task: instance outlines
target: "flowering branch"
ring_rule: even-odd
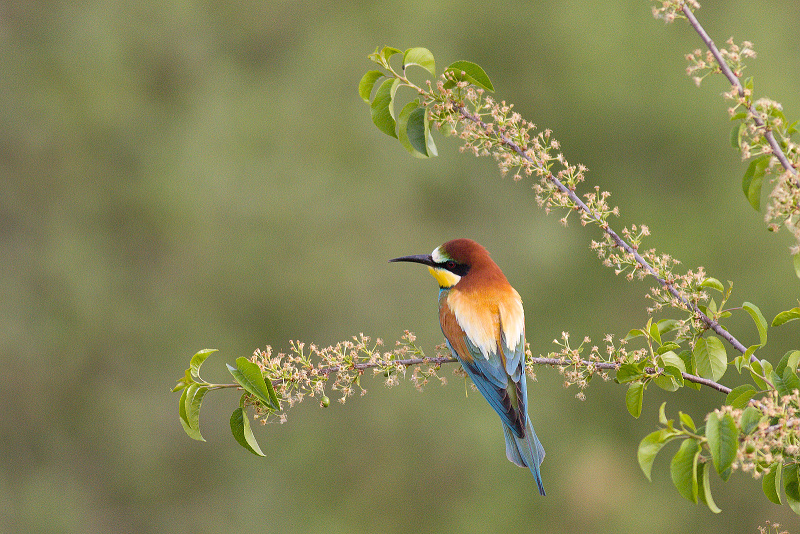
[[[715,59],[722,73],[735,88],[740,98],[744,99],[748,96],[745,89],[740,80],[741,72],[734,73],[729,66],[723,55],[697,19],[687,2],[682,5],[681,10],[692,27],[696,31]],[[770,146],[773,154],[779,161],[784,168],[796,177],[798,173],[797,169],[787,158],[776,139],[771,129],[760,116],[753,104],[747,104],[747,109],[758,127],[763,130],[763,134]],[[795,185],[800,185],[796,180]]]
[[[444,385],[447,380],[437,374],[443,364],[458,363],[444,344],[438,346],[436,357],[427,357],[416,343],[416,336],[407,330],[392,350],[380,351],[384,341],[379,338],[373,342],[370,337],[360,334],[351,339],[323,348],[296,341],[291,342],[289,352],[275,354],[269,345],[265,350],[256,350],[251,358],[237,360],[237,368],[246,372],[248,367],[258,371],[258,376],[263,377],[266,402],[259,402],[259,393],[251,388],[253,377],[243,382],[232,367],[231,371],[238,383],[228,384],[212,384],[201,379],[199,372],[202,362],[195,359],[184,377],[179,382],[177,389],[185,389],[193,385],[205,391],[229,388],[238,388],[244,391],[243,405],[255,407],[255,418],[265,423],[274,418],[286,422],[285,409],[303,401],[305,397],[319,397],[321,406],[328,406],[330,401],[326,394],[326,386],[330,383],[330,390],[342,392],[339,402],[343,403],[358,390],[362,396],[367,392],[361,383],[361,377],[365,371],[371,370],[373,375],[383,375],[388,387],[396,385],[399,377],[411,370],[411,380],[420,392],[432,377]],[[577,384],[580,389],[579,398],[585,398],[583,391],[592,375],[598,374],[605,380],[611,379],[607,371],[619,372],[624,365],[633,370],[633,374],[626,374],[622,381],[669,379],[669,370],[649,363],[657,360],[647,358],[648,350],[642,349],[630,352],[622,347],[628,342],[621,339],[619,348],[614,346],[611,336],[607,336],[606,357],[601,356],[597,347],[592,347],[588,359],[580,356],[590,339],[586,337],[578,348],[569,346],[569,336],[565,331],[562,335],[562,342],[553,341],[563,349],[543,357],[534,357],[526,346],[526,372],[531,378],[536,379],[534,368],[538,366],[557,367],[566,378],[565,385]],[[709,387],[725,394],[730,393],[731,389],[713,380],[680,371],[680,379]],[[194,399],[190,397],[188,411],[199,410],[199,402],[195,409],[191,404]],[[642,361],[636,368],[632,363]],[[274,402],[268,399],[274,395]]]
[[[708,327],[728,342],[741,353],[745,353],[748,349],[717,322],[709,317],[698,308],[697,304],[686,299],[679,289],[675,287],[673,280],[663,278],[638,251],[636,247],[630,245],[614,230],[602,216],[589,208],[585,202],[576,195],[574,187],[566,187],[546,166],[539,164],[544,178],[552,183],[560,192],[568,197],[577,209],[581,210],[586,218],[595,223],[610,237],[616,247],[622,249],[636,261],[637,265],[651,276],[677,299]],[[529,155],[529,151],[524,150],[501,131],[494,134],[501,144],[507,146],[527,162],[536,165],[536,161]],[[468,111],[463,104],[453,101],[452,103],[463,117],[479,125],[487,135],[492,135],[495,131],[475,114]],[[751,355],[752,360],[757,358]]]
[[[800,468],[798,418],[800,407],[798,369],[800,350],[786,354],[777,366],[756,357],[755,351],[766,344],[768,323],[753,303],[725,308],[733,289],[706,275],[702,268],[682,274],[673,272],[678,260],[640,247],[649,230],[643,224],[615,231],[607,220],[620,212],[606,203],[610,194],[597,188],[580,197],[576,191],[586,172],[585,166],[568,164],[550,130],[538,131],[509,105],[484,94],[494,90],[483,69],[469,62],[457,62],[446,68],[443,75],[423,89],[405,77],[406,66],[417,64],[433,73],[433,56],[425,49],[398,50],[387,47],[370,55],[370,59],[389,72],[369,71],[358,88],[363,99],[371,104],[373,121],[382,131],[398,139],[412,154],[425,158],[436,154],[430,133],[434,128],[457,135],[464,141],[461,150],[495,158],[503,174],[513,171],[515,181],[535,174],[536,201],[548,213],[554,209],[563,210],[562,225],[575,212],[583,225],[596,224],[603,232],[603,241],[591,243],[604,265],[629,279],[652,277],[658,282],[647,296],[655,303],[647,311],[652,314],[668,306],[686,313],[685,319],[649,320],[645,328],[632,330],[616,347],[606,335],[606,357],[594,345],[587,358],[579,355],[588,338],[577,348],[570,347],[568,333],[563,333],[559,351],[542,358],[528,357],[529,374],[535,364],[556,366],[565,378],[565,386],[578,385],[578,399],[585,399],[583,391],[595,374],[629,385],[624,400],[632,416],[640,417],[644,391],[650,383],[671,392],[685,385],[699,388],[704,385],[726,394],[724,410],[707,415],[708,425],[697,428],[689,416],[680,413],[680,429],[660,411],[663,428],[643,439],[639,449],[639,463],[648,478],[655,454],[672,438],[685,441],[670,465],[677,490],[690,500],[702,499],[712,511],[719,512],[711,496],[708,481],[711,464],[724,481],[739,467],[758,476],[766,472],[773,488],[783,480],[786,498],[793,510],[800,513],[800,492],[795,482]],[[740,139],[746,132],[759,157],[758,172],[751,172],[749,178],[754,184],[747,192],[751,204],[760,190],[761,176],[774,149],[758,138],[766,129],[781,135],[772,137],[797,155],[796,147],[788,139],[793,127],[780,128],[784,119],[776,104],[758,101],[751,108],[762,114],[762,122],[735,130],[744,155],[751,148]],[[739,311],[747,311],[758,329],[759,343],[747,348],[719,322]],[[732,362],[738,372],[748,371],[755,385],[745,384],[732,389],[719,383],[730,363],[722,339],[742,354]],[[392,105],[398,86],[411,87],[420,97],[406,105],[395,123]],[[772,195],[774,203],[790,207],[795,181],[784,179],[782,187],[788,194]],[[719,52],[718,57],[751,57],[747,45],[742,49],[731,43],[731,50]],[[800,317],[800,310],[791,310],[778,315],[772,322],[773,327]],[[389,58],[403,53],[403,75],[391,67]],[[737,105],[751,106],[752,87],[745,87],[745,99],[737,94]],[[690,71],[712,68],[713,53],[707,61],[689,58],[697,64]],[[629,351],[624,345],[632,338],[644,338],[645,346]],[[682,0],[664,0],[664,4],[679,14]],[[783,224],[793,225],[799,221],[789,209]],[[765,485],[765,494],[775,503],[780,498]],[[372,99],[372,86],[385,75],[376,95]],[[667,333],[675,331],[674,340],[663,339]],[[712,299],[709,289],[721,294]]]
[[[767,174],[777,174],[772,180],[774,184],[764,216],[770,231],[776,231],[783,225],[794,235],[795,244],[789,248],[794,257],[795,271],[800,278],[800,180],[797,175],[800,164],[800,147],[791,137],[797,130],[798,121],[788,122],[779,103],[767,98],[754,99],[753,78],[740,81],[745,65],[743,60],[756,57],[752,43],[744,41],[741,46],[735,44],[732,38],[727,41],[728,48],[718,48],[699,22],[692,10],[700,7],[696,0],[661,0],[661,7],[653,7],[655,17],[671,22],[678,18],[685,18],[700,37],[708,50],[705,54],[699,49],[685,56],[688,61],[687,74],[691,75],[698,86],[707,75],[719,73],[723,74],[730,84],[731,90],[722,95],[735,104],[728,109],[732,121],[738,121],[731,133],[731,142],[740,152],[743,160],[751,159],[742,181],[743,192],[754,209],[760,211],[762,182]],[[777,162],[782,168],[781,172],[777,170]]]
[[[526,346],[526,372],[535,380],[534,366],[555,366],[564,377],[565,388],[577,384],[579,400],[593,375],[628,386],[624,404],[634,417],[640,417],[645,388],[652,383],[667,391],[705,386],[726,394],[725,405],[706,416],[706,425],[696,426],[691,417],[679,412],[679,424],[666,418],[664,404],[659,411],[660,428],[643,439],[638,450],[639,464],[648,479],[656,453],[668,442],[676,438],[684,442],[670,464],[674,484],[682,495],[695,502],[702,499],[714,513],[720,511],[713,502],[708,481],[712,466],[724,481],[738,468],[764,478],[763,491],[771,501],[781,504],[781,483],[789,506],[800,515],[800,350],[787,352],[776,366],[753,355],[766,342],[769,323],[753,303],[725,308],[733,288],[705,275],[703,268],[676,275],[677,259],[640,247],[649,230],[643,224],[615,231],[607,220],[620,212],[606,203],[610,194],[597,187],[580,197],[575,191],[588,169],[568,164],[550,130],[539,131],[505,103],[484,95],[495,90],[484,70],[464,60],[451,64],[439,78],[422,88],[406,77],[406,67],[417,66],[436,76],[433,55],[424,47],[402,51],[386,46],[368,57],[384,70],[367,72],[359,84],[359,94],[370,106],[373,123],[418,158],[436,156],[432,129],[456,134],[465,142],[461,148],[478,156],[493,155],[504,175],[513,169],[515,181],[534,174],[539,179],[533,186],[540,208],[563,210],[562,225],[575,212],[581,223],[600,226],[603,240],[590,244],[604,264],[629,279],[652,277],[657,281],[647,296],[655,303],[647,310],[651,315],[667,306],[681,311],[684,319],[650,319],[643,329],[633,329],[616,344],[608,334],[604,354],[594,345],[582,356],[588,337],[576,348],[570,345],[568,333],[563,332],[558,351],[536,358]],[[234,439],[254,454],[263,455],[250,428],[248,410],[262,423],[287,420],[285,410],[308,397],[317,398],[322,408],[331,405],[325,391],[339,391],[341,404],[356,392],[367,393],[360,380],[365,371],[384,378],[387,386],[397,385],[410,369],[412,383],[420,390],[432,380],[447,383],[439,373],[442,365],[457,362],[443,344],[431,359],[415,343],[415,336],[407,331],[392,350],[382,350],[383,342],[361,335],[325,348],[292,341],[289,352],[273,355],[271,347],[227,365],[237,384],[211,384],[200,378],[199,368],[211,351],[198,351],[173,391],[181,391],[180,420],[189,437],[200,440],[199,412],[203,397],[209,390],[238,387],[244,392],[230,420]],[[734,88],[725,96],[735,101],[731,119],[742,119],[732,136],[745,158],[756,155],[742,183],[749,200],[757,209],[762,176],[778,160],[785,170],[772,194],[768,216],[793,229],[800,244],[800,181],[796,178],[800,149],[791,140],[794,124],[786,126],[779,104],[764,99],[752,102],[752,82],[739,83],[743,57],[754,57],[750,43],[719,51],[688,7],[699,7],[694,0],[665,0],[653,12],[667,20],[685,16],[709,49],[705,59],[699,51],[689,55],[689,73],[724,73]],[[721,320],[741,311],[750,314],[759,333],[759,343],[747,348],[721,324]],[[718,382],[731,364],[741,373],[746,370],[753,381],[732,389]],[[412,88],[418,96],[395,114],[394,99],[400,87]],[[776,315],[772,327],[800,318],[800,307]],[[742,354],[729,361],[722,338]],[[395,69],[389,60],[401,54],[403,69]],[[628,341],[639,338],[643,343],[636,349],[627,349]],[[466,376],[458,365],[453,372]],[[735,113],[741,105],[747,112]]]

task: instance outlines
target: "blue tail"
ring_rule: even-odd
[[[535,433],[529,418],[527,418],[527,426],[524,438],[518,438],[507,425],[503,424],[504,433],[506,445],[506,453],[509,460],[519,466],[529,468],[535,479],[538,486],[539,492],[542,496],[546,496],[540,473],[539,467],[545,456],[545,451]]]

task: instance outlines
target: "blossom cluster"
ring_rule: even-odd
[[[411,380],[419,391],[433,379],[445,385],[446,379],[437,374],[441,364],[452,358],[426,358],[421,348],[415,344],[416,338],[412,332],[405,331],[402,337],[391,350],[382,350],[384,343],[379,337],[374,341],[363,333],[327,347],[322,347],[297,341],[291,342],[289,352],[274,354],[271,347],[256,350],[251,360],[258,365],[265,379],[270,381],[281,403],[281,412],[275,412],[260,404],[254,403],[255,413],[254,417],[264,424],[274,417],[281,423],[286,421],[285,404],[292,407],[309,397],[319,399],[320,405],[326,407],[331,403],[326,393],[326,387],[341,394],[338,400],[342,404],[357,392],[363,396],[367,391],[361,383],[362,375],[369,369],[373,375],[382,375],[386,386],[390,387],[399,384],[399,377],[405,376],[408,368],[412,368]]]
[[[800,462],[800,401],[800,393],[796,389],[790,394],[781,396],[776,390],[770,390],[766,395],[751,402],[751,406],[759,409],[761,416],[756,426],[748,433],[742,420],[745,410],[735,410],[728,406],[723,406],[719,411],[729,411],[745,434],[740,442],[736,460],[732,465],[733,470],[739,468],[745,472],[750,472],[757,479],[774,463]]]
[[[662,0],[652,7],[652,12],[654,17],[665,21],[665,23],[670,23],[675,21],[676,19],[685,18],[683,11],[684,5],[692,9],[700,9],[700,4],[695,0]]]
[[[585,391],[592,377],[597,373],[605,382],[611,379],[609,372],[615,367],[601,364],[612,362],[617,352],[616,350],[609,351],[607,357],[602,356],[599,349],[596,345],[592,345],[585,360],[582,354],[585,346],[590,344],[591,340],[588,336],[583,338],[582,342],[576,348],[570,345],[569,332],[562,332],[560,341],[554,338],[553,343],[559,346],[559,350],[548,354],[548,358],[556,360],[559,372],[564,378],[564,387],[567,388],[575,384],[579,390],[575,397],[581,400],[586,400]],[[530,350],[528,350],[528,373],[532,375],[533,362],[530,356]],[[612,336],[607,336],[607,341],[611,342]]]
[[[780,530],[781,526],[779,523],[774,523],[768,520],[767,520],[764,526],[758,526],[759,534],[789,534],[789,532],[785,530]]]
[[[800,254],[800,155],[800,145],[791,138],[797,130],[796,125],[787,120],[780,103],[768,98],[754,98],[753,84],[751,79],[742,84],[739,80],[745,67],[745,60],[757,57],[752,43],[747,40],[738,46],[731,38],[726,41],[727,46],[719,49],[719,57],[715,56],[711,50],[704,52],[699,49],[685,56],[688,62],[687,72],[699,87],[703,79],[712,74],[724,73],[723,64],[730,69],[729,79],[732,88],[722,96],[733,104],[727,109],[731,119],[741,121],[733,131],[731,140],[739,150],[743,160],[752,160],[747,173],[752,178],[758,173],[756,181],[760,184],[764,176],[770,176],[772,187],[764,216],[771,232],[784,227],[794,236],[795,244],[789,249],[792,255]],[[760,205],[760,186],[749,193],[745,191],[754,207]]]
[[[701,49],[697,49],[685,56],[689,64],[686,70],[687,75],[691,76],[696,85],[700,86],[702,81],[711,74],[721,73],[722,69],[711,50],[708,50],[704,53]],[[742,76],[745,66],[745,60],[755,58],[756,54],[750,41],[744,41],[741,45],[737,45],[730,37],[726,42],[727,46],[719,49],[720,54],[723,59],[732,72],[737,78]]]

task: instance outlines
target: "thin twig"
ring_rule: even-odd
[[[719,50],[697,19],[692,11],[687,5],[683,5],[682,10],[693,29],[697,32],[701,39],[712,54],[720,67],[721,71],[732,85],[736,87],[738,93],[741,98],[745,98],[745,90],[739,79],[732,71]],[[752,103],[747,109],[751,114],[756,125],[763,130],[764,136],[772,149],[774,155],[785,169],[790,172],[797,178],[798,172],[785,155],[770,129],[766,125],[757,113]],[[795,185],[800,186],[797,180],[795,180]]]

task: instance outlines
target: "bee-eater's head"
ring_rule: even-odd
[[[474,241],[467,239],[457,239],[448,242],[438,247],[429,255],[415,255],[399,257],[388,261],[393,262],[414,262],[427,265],[432,275],[437,281],[440,288],[445,289],[453,287],[476,266],[485,264],[486,260],[494,265],[485,248]]]

